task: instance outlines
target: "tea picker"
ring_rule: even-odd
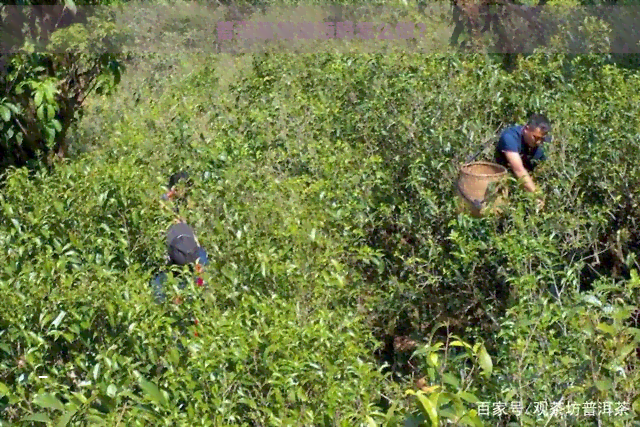
[[[183,267],[188,265],[190,275],[195,275],[195,282],[197,286],[204,287],[205,283],[199,275],[202,271],[203,267],[207,265],[208,261],[206,252],[199,243],[192,228],[184,222],[180,222],[171,226],[167,233],[167,265]],[[153,288],[156,303],[160,304],[166,301],[166,294],[163,288],[167,284],[168,280],[167,274],[163,270],[150,282]],[[192,317],[191,322],[185,318],[180,319],[176,325],[179,329],[186,330],[192,325],[198,326],[199,323],[197,317],[192,313],[187,317]],[[172,335],[178,347],[182,351],[186,351],[179,338],[180,333],[174,332]],[[187,287],[187,278],[180,274],[181,280],[177,288],[184,289]],[[181,304],[182,300],[179,297],[173,300],[175,304]],[[189,295],[188,302],[192,302],[195,296]],[[193,331],[194,335],[198,336],[197,331]]]
[[[161,197],[163,201],[177,202],[173,209],[175,213],[179,212],[178,205],[184,206],[188,205],[187,200],[190,194],[190,190],[193,184],[192,180],[187,171],[180,171],[170,176],[168,185],[167,186],[167,191]]]
[[[546,156],[543,145],[546,142],[551,142],[551,137],[549,133],[551,129],[551,125],[547,117],[542,114],[533,114],[525,125],[514,125],[504,130],[500,136],[495,151],[495,162],[511,170],[515,177],[524,181],[524,186],[526,191],[533,193],[537,191],[536,187],[530,174],[533,173],[538,164],[546,160]]]
[[[207,253],[199,243],[192,228],[184,222],[180,222],[171,226],[167,233],[167,266],[188,266],[190,273],[195,275],[195,282],[199,287],[204,287],[204,280],[198,275],[208,263]],[[167,274],[163,271],[156,276],[152,283],[156,302],[160,303],[166,300],[166,295],[163,290],[163,286],[167,281]],[[178,289],[184,289],[187,283],[186,279],[183,277]]]
[[[206,251],[201,247],[193,230],[182,218],[177,218],[167,232],[167,246],[168,250],[166,258],[166,262],[168,266],[176,265],[181,266],[188,265],[191,272],[195,269],[197,274],[208,263]],[[168,190],[162,197],[163,200],[174,201],[183,201],[188,195],[189,190],[193,184],[187,171],[180,171],[170,176],[168,186]],[[156,276],[152,283],[157,303],[163,302],[166,298],[163,287],[167,280],[167,274],[163,271]],[[197,286],[204,286],[204,280],[200,277],[195,278]],[[178,287],[183,290],[186,286],[186,280],[183,280]],[[179,213],[177,205],[173,212]]]
[[[465,164],[461,167],[456,190],[460,197],[471,211],[473,217],[481,217],[489,199],[502,203],[507,196],[507,191],[503,180],[508,169],[516,178],[524,180],[525,190],[532,193],[538,192],[531,176],[538,163],[547,159],[543,147],[543,142],[550,142],[552,138],[548,134],[551,128],[549,121],[543,114],[533,114],[525,125],[513,125],[504,130],[500,135],[496,144],[494,162],[477,162],[476,160],[487,148],[488,142],[484,143],[481,149],[474,155],[468,157]],[[497,191],[487,189],[496,185],[501,188]],[[540,198],[539,208],[544,204]]]
[[[183,219],[178,216],[167,231],[166,236],[167,251],[166,258],[167,267],[179,266],[181,271],[188,265],[189,276],[193,277],[197,286],[205,288],[205,283],[200,274],[208,263],[207,253],[200,244],[192,227],[187,224]],[[172,175],[169,180],[168,191],[162,196],[162,200],[173,201],[177,198],[182,203],[188,196],[188,191],[192,184],[187,173],[182,171]],[[168,283],[168,275],[164,270],[149,282],[157,304],[161,304],[166,301],[165,287]],[[199,324],[197,317],[193,316],[191,325],[184,318],[179,320],[176,326],[182,329]],[[184,270],[178,273],[179,281],[178,288],[182,290],[186,289],[189,278],[184,277]],[[176,332],[173,332],[173,339],[177,341],[177,346],[182,351],[186,351]],[[183,300],[179,297],[175,297],[174,304],[181,304]],[[188,302],[193,301],[194,295],[188,296]],[[176,205],[173,212],[180,214]],[[194,336],[198,336],[197,331],[193,331]],[[185,182],[186,186],[181,184]]]
[[[176,197],[181,197],[187,195],[186,191],[184,192],[177,188],[178,184],[185,184],[186,190],[192,186],[192,182],[189,175],[186,171],[180,171],[170,176],[168,186],[167,185],[168,190],[162,197],[163,200],[172,200]]]

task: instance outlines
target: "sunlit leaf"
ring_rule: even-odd
[[[478,354],[478,359],[481,366],[486,376],[490,376],[492,372],[493,364],[491,359],[484,346],[485,345],[481,345]]]
[[[53,394],[47,393],[37,395],[34,399],[33,403],[44,408],[55,409],[60,410],[64,410],[64,406]]]

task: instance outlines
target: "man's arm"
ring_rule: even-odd
[[[530,192],[535,192],[536,188],[531,177],[523,165],[522,160],[518,152],[508,151],[504,151],[505,156],[509,163],[514,173],[518,178],[523,180],[525,189]]]

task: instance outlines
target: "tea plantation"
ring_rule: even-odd
[[[550,48],[517,57],[515,70],[506,70],[496,55],[456,52],[427,54],[411,49],[365,52],[266,50],[233,55],[189,51],[182,42],[205,26],[192,16],[134,29],[140,38],[128,53],[126,68],[113,93],[92,93],[83,106],[84,114],[66,136],[70,148],[63,159],[5,168],[0,200],[0,426],[578,426],[640,426],[640,281],[637,255],[640,242],[640,70],[604,54],[568,55]],[[533,176],[546,201],[542,210],[514,178],[509,180],[509,203],[502,214],[476,219],[458,212],[454,189],[460,165],[500,128],[522,122],[538,111],[553,120],[553,142],[546,147],[548,160]],[[182,290],[172,278],[164,302],[156,303],[150,282],[165,265],[165,232],[178,215],[192,225],[210,258],[203,275],[206,286],[189,285]],[[170,174],[188,169],[194,182],[187,204],[178,207],[161,200]]]

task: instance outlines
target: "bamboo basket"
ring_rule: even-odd
[[[495,163],[479,161],[462,165],[460,169],[456,187],[456,191],[459,199],[459,211],[465,211],[477,218],[484,216],[489,210],[500,211],[500,206],[504,206],[507,202],[508,192],[505,183],[505,179],[507,176],[507,171],[505,167]]]

